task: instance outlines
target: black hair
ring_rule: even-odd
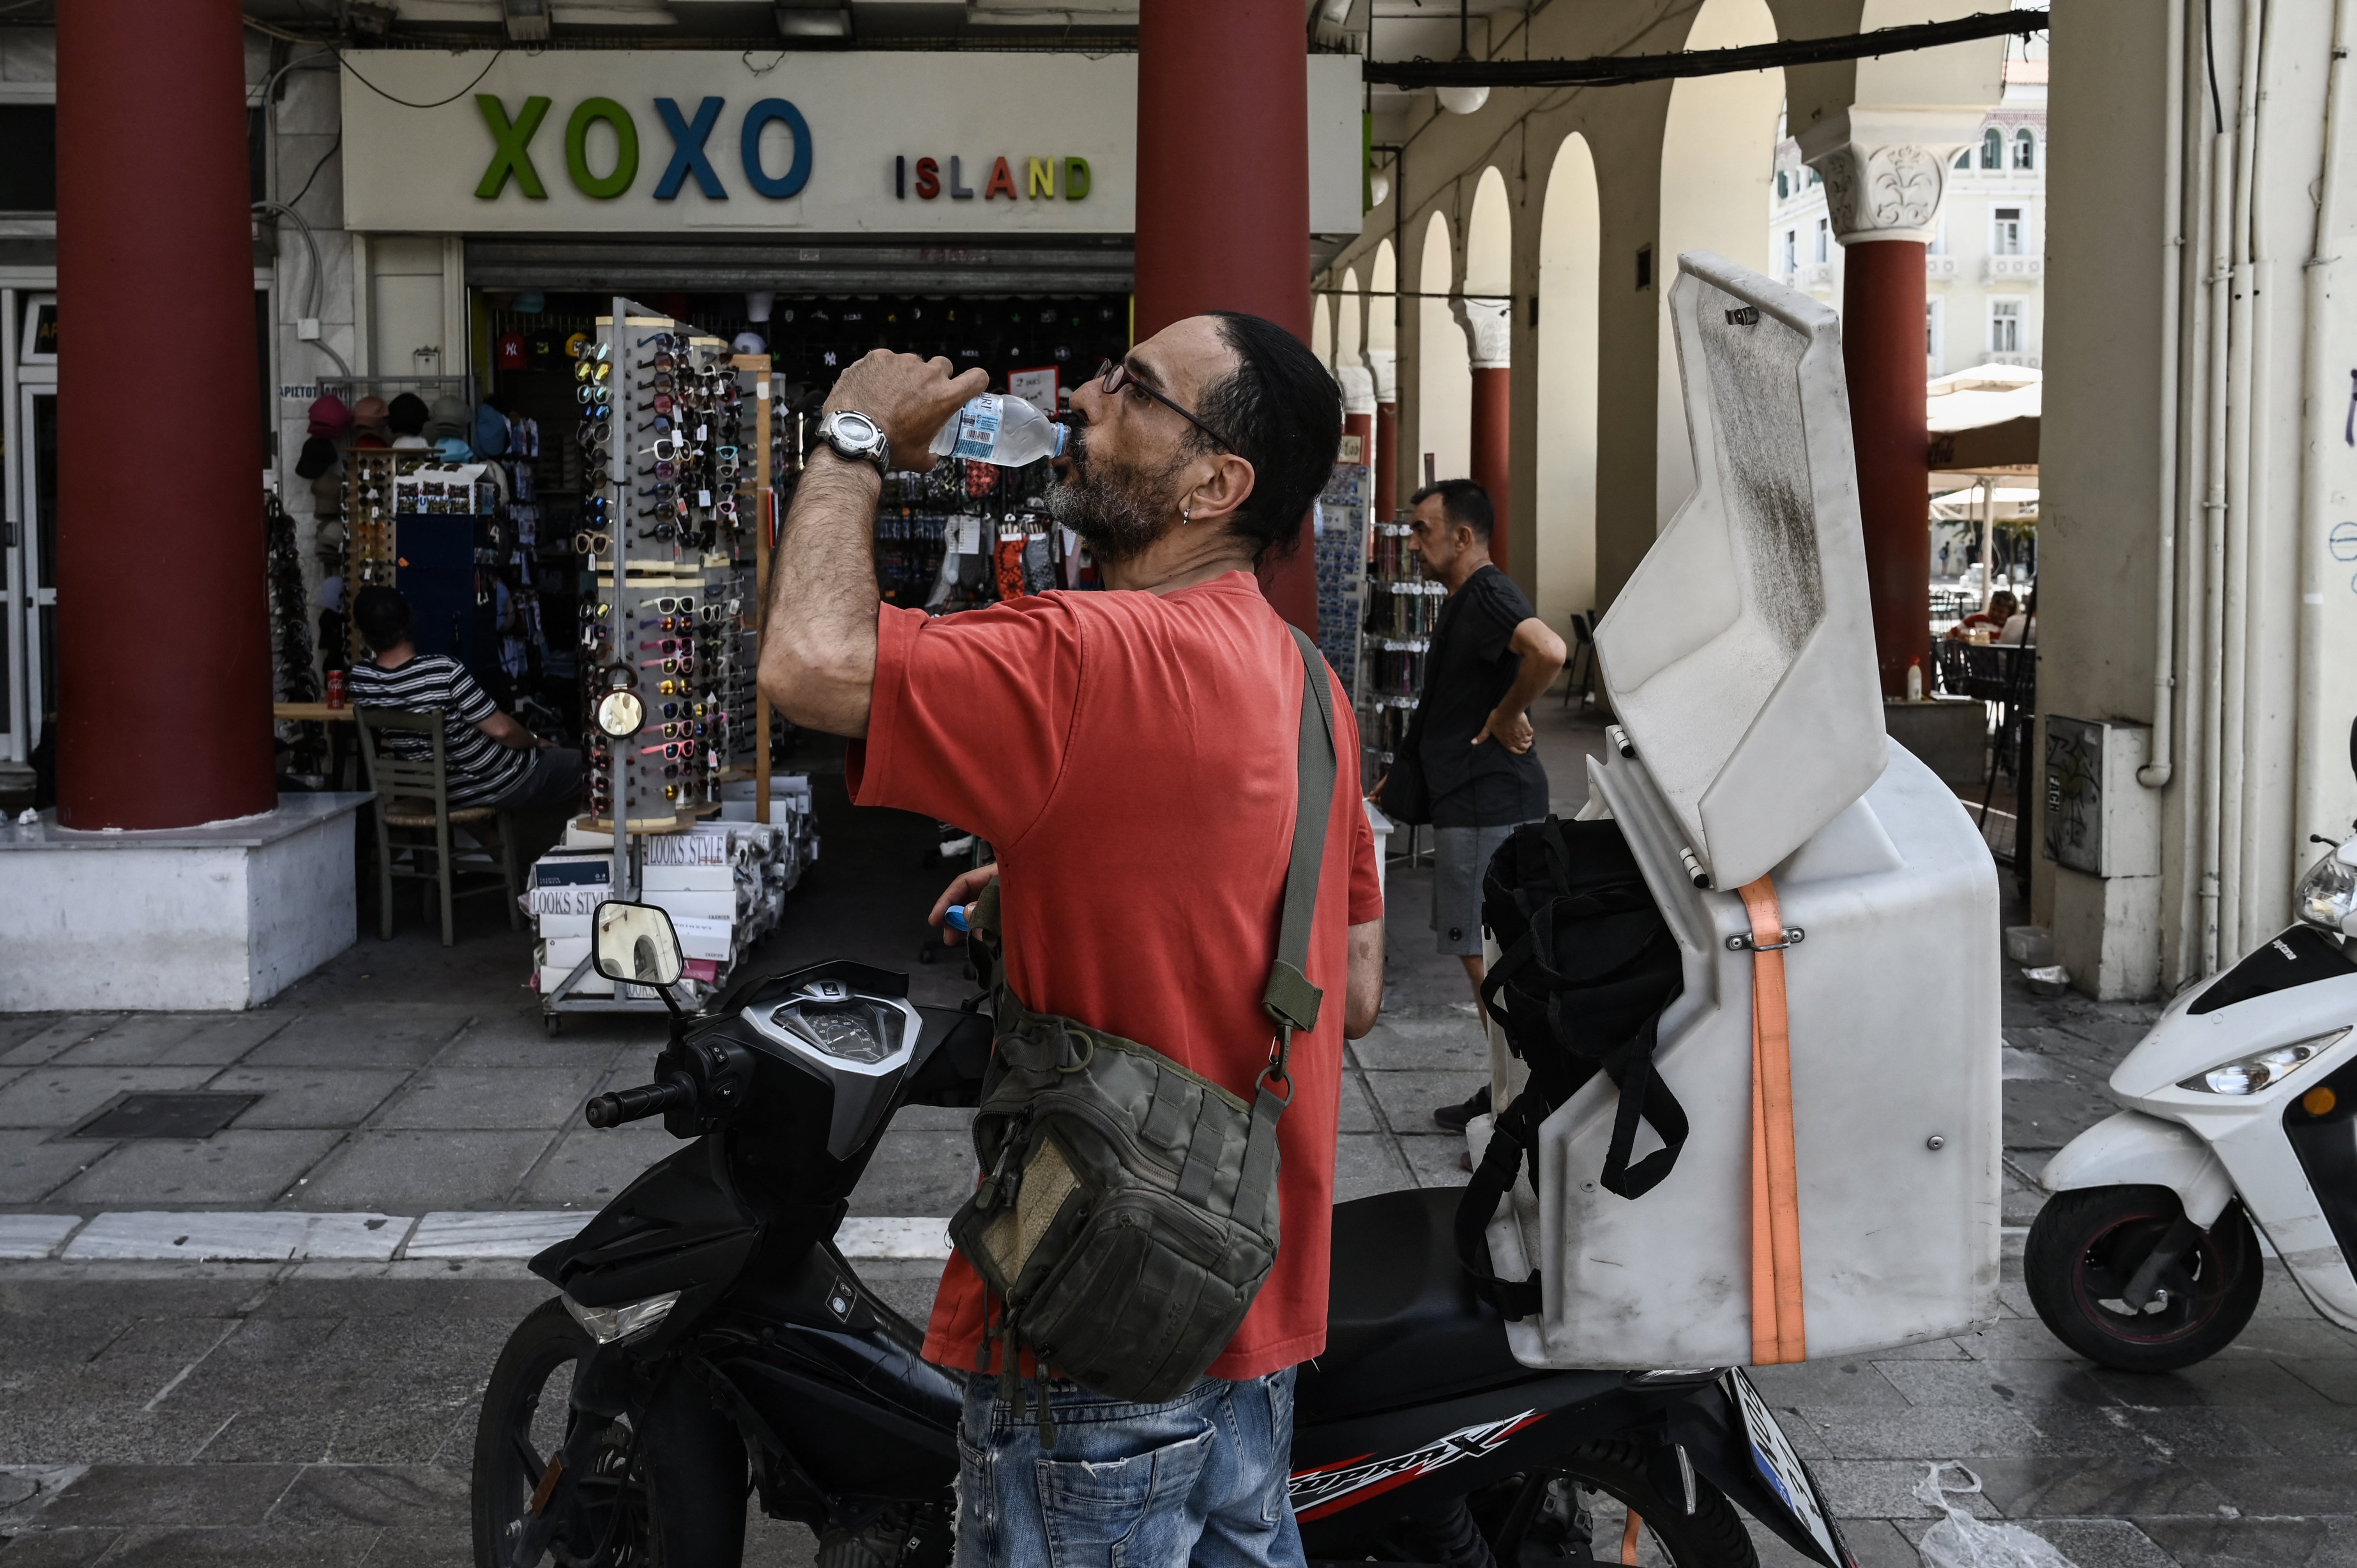
[[[1252,542],[1256,559],[1289,553],[1300,542],[1304,514],[1330,479],[1340,444],[1343,413],[1339,383],[1297,336],[1269,320],[1240,312],[1212,311],[1222,338],[1238,358],[1238,367],[1203,393],[1197,413],[1206,424],[1222,433],[1254,470],[1254,489],[1230,523],[1234,532]],[[1197,433],[1198,446],[1208,451],[1211,443]]]
[[[408,639],[414,625],[414,615],[406,598],[396,590],[378,584],[361,588],[353,599],[352,620],[371,652],[384,652]]]
[[[1435,496],[1441,498],[1443,513],[1450,523],[1469,527],[1480,542],[1486,545],[1491,542],[1494,527],[1494,508],[1482,485],[1469,478],[1445,479],[1417,489],[1411,498],[1412,508]]]

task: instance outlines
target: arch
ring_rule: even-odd
[[[1765,274],[1769,267],[1768,228],[1760,218],[1769,208],[1778,121],[1783,103],[1783,80],[1778,71],[1681,79],[1674,84],[1661,145],[1659,224],[1654,285],[1658,328],[1656,524],[1664,525],[1694,488],[1692,460],[1667,300],[1682,251],[1706,250]],[[1686,49],[1729,48],[1772,42],[1778,32],[1765,0],[1705,0],[1685,42]]]
[[[2002,131],[1992,125],[1985,130],[1982,137],[1979,167],[1984,170],[2001,170],[2004,166],[2004,153],[2005,142]]]
[[[2031,171],[2037,167],[2037,149],[2035,134],[2025,125],[2015,133],[2012,150],[2012,168],[2022,171]]]
[[[1333,360],[1333,334],[1331,325],[1331,296],[1322,291],[1314,294],[1310,345],[1313,354],[1321,363],[1331,367]]]
[[[1467,295],[1503,295],[1510,293],[1512,285],[1512,220],[1504,178],[1495,165],[1484,167],[1479,178],[1467,237],[1467,253],[1464,287]]]
[[[1418,486],[1424,470],[1423,453],[1433,454],[1435,472],[1441,478],[1463,477],[1470,471],[1470,360],[1465,334],[1451,308],[1450,295],[1455,291],[1453,235],[1446,213],[1436,210],[1426,225],[1417,286],[1423,296],[1415,301],[1419,321],[1416,416],[1420,450],[1408,454]]]
[[[1594,157],[1586,138],[1575,132],[1558,146],[1545,184],[1539,234],[1536,413],[1535,605],[1540,616],[1560,630],[1569,614],[1595,608],[1597,424],[1600,213]]]
[[[1370,273],[1371,306],[1366,333],[1366,348],[1372,351],[1392,352],[1396,349],[1397,273],[1396,258],[1389,238],[1377,243]]]

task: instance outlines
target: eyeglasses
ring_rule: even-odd
[[[1117,394],[1125,389],[1137,392],[1178,413],[1211,439],[1221,451],[1234,452],[1233,444],[1188,409],[1136,377],[1125,360],[1116,361],[1107,359],[1100,362],[1101,389],[1109,395]]]

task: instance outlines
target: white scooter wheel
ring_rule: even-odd
[[[2208,1358],[2232,1342],[2253,1316],[2264,1279],[2255,1234],[2237,1198],[2176,1261],[2159,1272],[2151,1298],[2136,1310],[2123,1299],[2129,1283],[2183,1214],[2173,1191],[2158,1186],[2123,1186],[2067,1191],[2049,1199],[2030,1230],[2024,1256],[2025,1284],[2040,1318],[2064,1345],[2101,1365],[2147,1373],[2179,1369]]]

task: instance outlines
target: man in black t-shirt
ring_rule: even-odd
[[[1549,800],[1545,772],[1533,751],[1534,733],[1525,710],[1556,677],[1566,659],[1566,644],[1536,614],[1529,597],[1490,559],[1494,511],[1483,489],[1470,478],[1429,485],[1415,494],[1412,540],[1428,575],[1448,589],[1430,644],[1420,701],[1392,771],[1421,773],[1423,818],[1435,827],[1436,858],[1432,922],[1439,951],[1460,957],[1478,1000],[1484,971],[1480,907],[1482,875],[1491,858],[1516,825],[1545,817]],[[1467,1102],[1435,1112],[1442,1125],[1456,1128],[1489,1108],[1486,1088]],[[1388,779],[1376,786],[1378,803]]]

